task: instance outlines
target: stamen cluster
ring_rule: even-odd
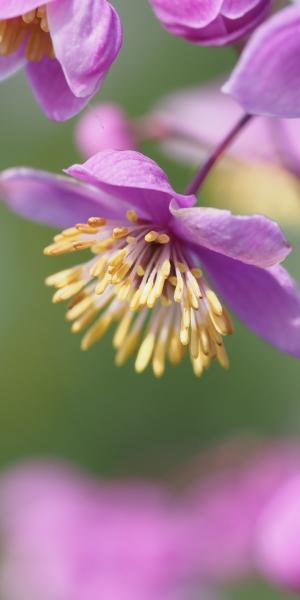
[[[88,262],[60,272],[47,279],[47,284],[57,288],[53,298],[54,302],[72,299],[67,312],[67,319],[73,321],[72,331],[77,332],[88,326],[100,311],[100,316],[89,328],[82,341],[82,348],[87,349],[102,336],[114,321],[120,321],[114,336],[114,346],[117,350],[116,361],[120,366],[137,350],[135,369],[141,373],[152,360],[153,371],[158,378],[164,373],[166,356],[174,366],[181,361],[188,346],[194,371],[198,377],[215,357],[224,368],[228,368],[228,360],[222,337],[232,333],[233,329],[229,315],[213,291],[208,286],[200,269],[190,266],[193,260],[182,249],[172,234],[139,217],[134,210],[128,210],[126,223],[95,217],[90,218],[87,223],[77,225],[64,231],[54,238],[54,243],[45,249],[45,254],[53,256],[89,248],[95,256]],[[145,330],[142,342],[141,337]]]
[[[38,62],[45,56],[55,58],[53,47],[49,31],[47,15],[47,7],[43,5],[26,13],[19,17],[0,21],[0,55],[5,56],[17,52],[24,43],[25,48],[24,52],[25,56],[28,60]]]

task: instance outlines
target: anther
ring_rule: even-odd
[[[160,234],[157,239],[158,243],[163,244],[168,244],[170,241],[170,237],[166,234]]]
[[[88,220],[88,225],[90,225],[92,227],[101,227],[105,225],[106,225],[107,222],[106,219],[99,217],[90,217]]]
[[[149,231],[144,237],[145,241],[149,243],[151,243],[157,240],[159,233],[155,231]]]
[[[133,223],[136,224],[138,223],[138,216],[135,210],[128,210],[126,214],[128,220]]]

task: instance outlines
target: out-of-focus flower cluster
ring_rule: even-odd
[[[85,112],[77,124],[75,131],[76,143],[83,157],[89,158],[97,152],[113,147],[118,150],[143,148],[143,142],[150,141],[170,158],[189,168],[198,165],[218,144],[243,113],[239,105],[227,95],[221,92],[222,80],[217,80],[205,86],[179,90],[164,97],[146,114],[131,119],[120,105],[114,104],[100,103]],[[241,133],[224,154],[219,163],[211,173],[205,186],[205,196],[212,204],[245,214],[262,213],[297,231],[300,223],[300,119],[271,119],[264,117],[258,117]]]
[[[0,482],[0,518],[1,536],[0,591],[2,600],[33,600],[42,597],[46,600],[94,600],[100,597],[106,600],[187,600],[196,597],[202,600],[214,600],[221,597],[225,590],[250,574],[267,578],[285,588],[300,590],[299,532],[300,528],[300,446],[290,442],[263,442],[247,440],[236,440],[207,453],[177,475],[171,487],[162,483],[97,481],[74,471],[69,466],[42,462],[22,465],[2,475]]]

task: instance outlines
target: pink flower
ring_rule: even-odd
[[[49,277],[47,284],[56,287],[53,302],[70,300],[66,319],[73,321],[72,331],[77,332],[87,328],[81,347],[87,349],[102,336],[112,324],[118,323],[114,338],[117,365],[121,365],[137,352],[135,368],[140,373],[152,362],[154,374],[159,378],[164,372],[167,357],[173,365],[179,364],[188,346],[194,372],[198,376],[216,359],[226,369],[229,363],[222,338],[232,333],[233,327],[224,302],[256,333],[281,350],[300,358],[300,295],[296,284],[279,263],[290,253],[290,247],[277,224],[260,215],[236,216],[225,210],[196,207],[196,196],[176,193],[164,173],[154,161],[135,151],[102,151],[82,165],[75,165],[66,171],[73,179],[28,169],[11,169],[0,176],[0,194],[12,208],[27,218],[66,228],[45,251],[46,256],[54,256],[89,248],[93,252],[90,260]]]
[[[300,473],[300,447],[295,443],[286,441],[278,442],[267,442],[236,440],[221,446],[203,456],[201,461],[191,469],[192,483],[186,493],[185,504],[181,509],[189,515],[192,528],[191,560],[202,581],[224,581],[240,579],[253,573],[261,564],[257,549],[260,537],[263,540],[266,572],[278,573],[277,581],[280,581],[280,565],[283,576],[285,566],[289,562],[291,578],[293,566],[297,564],[297,575],[299,584],[299,542],[297,536],[299,532],[299,477],[297,486],[287,483]],[[288,500],[280,503],[280,499],[286,499],[285,485],[290,491]],[[293,550],[295,559],[291,561]]]
[[[154,125],[162,130],[162,144],[167,153],[187,163],[194,162],[198,163],[200,158],[216,146],[241,117],[243,112],[240,106],[230,97],[221,92],[222,81],[218,80],[205,86],[180,90],[163,98],[149,115],[149,122],[153,121]],[[300,134],[300,120],[280,119],[273,119],[258,117],[251,122],[236,139],[225,154],[225,158],[229,157],[239,161],[263,162],[281,166],[300,177],[300,151],[298,142]]]
[[[230,44],[244,36],[254,29],[267,15],[271,4],[271,0],[149,0],[157,16],[165,27],[172,33],[187,39],[192,42],[204,45],[219,45]]]
[[[0,514],[1,536],[0,591],[2,600],[31,600],[41,598],[45,600],[158,600],[184,600],[188,597],[184,592],[192,582],[192,575],[187,561],[185,521],[162,486],[142,482],[112,483],[96,482],[65,467],[42,463],[23,465],[0,479]],[[212,596],[198,590],[199,600],[212,600]]]
[[[125,150],[134,149],[137,144],[134,128],[129,119],[122,108],[116,104],[108,103],[102,103],[89,108],[83,115],[79,121],[75,131],[75,136],[78,148],[84,158],[89,158],[98,152],[106,149]]]
[[[257,567],[266,577],[276,584],[299,593],[300,589],[300,475],[298,475],[291,479],[281,488],[266,508],[259,523],[257,549]]]
[[[35,96],[47,116],[52,119],[60,121],[67,119],[78,113],[99,89],[109,68],[118,55],[122,41],[121,25],[118,15],[107,0],[49,0],[41,5],[40,0],[5,0],[0,7],[0,79],[4,79],[17,71],[21,66],[25,68]]]

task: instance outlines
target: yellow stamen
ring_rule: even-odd
[[[166,234],[160,234],[157,239],[158,243],[162,244],[168,244],[170,241],[170,237]]]
[[[46,6],[40,6],[39,8],[31,10],[18,17],[0,21],[0,56],[7,56],[19,50],[24,42],[25,46],[24,52],[27,59],[31,61],[39,61],[44,57],[54,58],[54,54],[53,47],[49,31],[47,16],[47,10]]]
[[[147,233],[144,238],[146,242],[151,243],[157,240],[159,233],[155,231],[151,231]]]
[[[222,339],[233,332],[233,326],[228,313],[213,290],[208,288],[201,270],[190,266],[190,257],[168,233],[160,233],[144,220],[139,218],[135,211],[128,211],[126,217],[131,225],[124,226],[124,222],[112,221],[95,217],[64,230],[61,234],[55,236],[54,243],[43,250],[46,255],[54,256],[78,250],[90,249],[92,257],[88,263],[63,270],[47,278],[46,283],[56,289],[53,299],[54,303],[70,299],[66,318],[72,322],[72,332],[78,332],[87,329],[82,341],[82,349],[86,349],[103,336],[107,330],[114,322],[118,322],[113,340],[116,351],[116,365],[122,365],[136,351],[135,370],[140,373],[151,363],[155,377],[163,376],[167,358],[172,365],[177,365],[185,354],[189,354],[194,372],[198,378],[215,358],[223,368],[228,368],[229,363]]]
[[[128,220],[132,222],[133,223],[137,224],[138,222],[138,216],[135,210],[128,210],[126,214]]]

